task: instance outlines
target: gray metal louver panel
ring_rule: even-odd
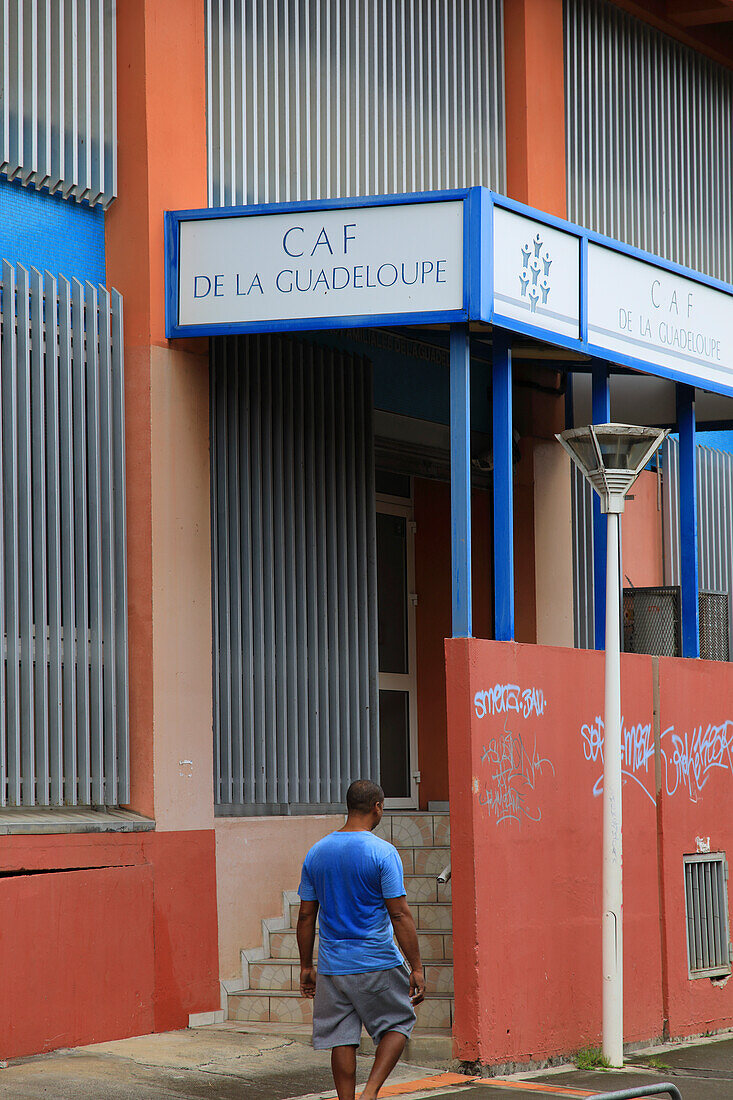
[[[120,805],[129,800],[125,542],[125,517],[122,304],[118,294],[2,263],[1,429],[0,602],[5,668],[0,680],[0,805]]]
[[[447,0],[274,0],[207,0],[207,110],[209,205],[218,206],[429,190],[481,184],[505,191],[503,8],[502,0],[471,0],[457,5]]]
[[[729,185],[730,166],[733,155],[733,73],[630,15],[606,0],[565,0],[568,218],[595,230],[729,282],[733,281],[733,194]]]
[[[0,0],[0,31],[2,35],[2,108],[0,112],[0,170],[7,178],[107,208],[117,190],[116,135],[116,4],[111,0]]]
[[[346,786],[355,777],[378,774],[376,618],[376,549],[372,419],[371,368],[367,361],[296,339],[265,337],[214,339],[211,354],[211,423],[214,663],[214,730],[216,803],[220,813],[286,812],[343,802]]]

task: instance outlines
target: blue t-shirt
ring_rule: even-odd
[[[392,925],[383,899],[400,897],[405,894],[402,864],[395,846],[367,831],[347,832],[337,831],[323,838],[310,849],[303,864],[299,893],[301,900],[317,900],[320,906],[318,968],[322,974],[352,974],[392,968],[402,963],[402,957],[394,943]]]

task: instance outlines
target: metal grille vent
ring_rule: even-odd
[[[624,588],[623,596],[624,651],[665,656],[681,656],[681,631],[680,590],[678,586],[650,587]],[[699,605],[700,655],[702,659],[729,661],[729,640],[728,593],[710,592],[699,592]]]
[[[681,649],[680,590],[676,587],[624,588],[623,596],[624,651],[628,652],[650,654],[662,656],[679,656]]]
[[[725,856],[721,852],[684,856],[685,899],[687,932],[689,974],[690,978],[724,976],[731,973],[731,949],[729,939],[728,904],[727,892],[728,866]]]
[[[700,655],[702,659],[725,661],[729,661],[729,602],[727,593],[713,592],[701,592],[699,598],[700,648]]]

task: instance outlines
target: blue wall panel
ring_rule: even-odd
[[[0,180],[0,258],[12,263],[48,271],[55,276],[62,275],[98,284],[105,282],[104,214],[102,210]]]

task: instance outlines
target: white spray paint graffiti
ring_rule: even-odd
[[[695,802],[711,775],[721,770],[733,776],[733,719],[728,719],[719,724],[709,723],[694,727],[691,731],[677,732],[674,726],[667,727],[660,735],[660,760],[666,792],[670,797],[681,791],[686,791],[690,801]],[[654,789],[654,741],[651,723],[640,723],[628,726],[622,718],[622,774],[639,785],[650,800],[656,805]],[[584,756],[587,761],[603,763],[604,724],[601,716],[596,716],[592,721],[583,725],[580,730]],[[603,787],[602,772],[595,781],[593,792],[596,797],[601,794]]]
[[[511,712],[525,719],[543,717],[546,707],[546,701],[543,691],[535,687],[522,689],[518,684],[505,683],[475,693],[474,708],[478,720],[506,713],[503,734],[484,745],[481,761],[490,773],[481,790],[477,782],[476,789],[480,805],[485,807],[497,825],[506,821],[541,821],[541,809],[537,802],[537,784],[541,777],[555,774],[554,766],[549,759],[540,755],[535,734],[531,750],[526,746],[523,735],[508,728]]]

